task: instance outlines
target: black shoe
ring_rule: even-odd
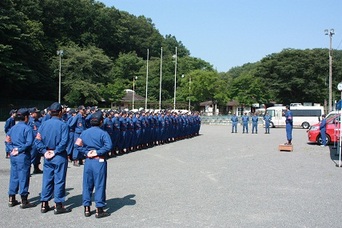
[[[84,209],[84,213],[85,217],[90,217],[91,215],[90,206],[85,206]]]
[[[60,203],[57,203],[55,207],[54,212],[55,215],[60,214],[67,213],[71,212],[71,209],[63,207],[64,206]]]
[[[28,202],[24,202],[26,203],[21,203],[20,206],[21,209],[32,208],[32,207],[36,207],[36,204],[35,204]]]
[[[34,169],[33,174],[41,174],[44,172],[38,168],[39,169]]]
[[[102,207],[101,208],[97,208],[95,216],[97,218],[101,218],[109,216],[110,214],[104,211]]]
[[[9,198],[8,206],[11,207],[13,207],[20,204],[19,201],[16,200],[14,195],[10,195]]]
[[[53,208],[49,206],[48,202],[42,202],[41,207],[41,213],[45,213],[53,209]]]

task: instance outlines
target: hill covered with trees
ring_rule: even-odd
[[[196,109],[201,101],[214,100],[224,107],[228,101],[235,100],[245,105],[275,101],[279,103],[300,102],[309,101],[323,103],[328,96],[328,49],[301,50],[285,48],[282,52],[270,54],[257,62],[235,67],[227,72],[216,72],[210,63],[198,58],[192,57],[188,49],[172,35],[162,36],[149,17],[135,16],[112,7],[107,7],[102,3],[92,0],[1,0],[0,5],[0,96],[4,98],[57,100],[60,57],[62,62],[62,102],[74,106],[79,104],[94,105],[120,101],[126,89],[132,88],[132,80],[136,77],[135,90],[138,94],[145,95],[146,77],[148,71],[148,98],[150,104],[158,104],[160,75],[162,71],[162,94],[163,108],[169,108],[174,96],[175,51],[177,47],[177,102],[186,109],[188,98]],[[342,65],[341,51],[334,51],[333,76],[333,89],[342,80],[341,69]],[[339,92],[334,90],[334,98],[339,99]],[[63,50],[62,56],[57,56],[57,50]]]

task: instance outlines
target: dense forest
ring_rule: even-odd
[[[235,67],[226,72],[217,72],[210,63],[198,58],[192,57],[189,50],[173,35],[162,36],[149,17],[135,16],[112,7],[107,7],[102,3],[92,0],[0,0],[0,94],[2,98],[20,99],[49,100],[54,101],[58,99],[59,65],[61,63],[62,102],[72,106],[80,104],[108,106],[109,102],[119,102],[124,95],[124,89],[132,89],[133,83],[137,93],[145,97],[146,79],[148,75],[148,98],[150,106],[158,103],[160,88],[160,75],[162,75],[162,96],[163,108],[169,108],[174,96],[174,78],[176,72],[177,103],[185,108],[189,99],[195,110],[200,102],[212,100],[223,106],[231,99],[245,105],[274,102],[280,103],[301,102],[312,102],[323,103],[328,96],[328,78],[329,66],[327,49],[313,49],[301,50],[288,48],[278,53],[272,53],[257,62]],[[333,98],[338,100],[340,95],[336,88],[337,84],[342,80],[342,51],[333,51]]]

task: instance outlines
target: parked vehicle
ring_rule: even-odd
[[[293,115],[293,126],[296,127],[301,127],[305,129],[307,129],[312,125],[318,123],[320,120],[321,115],[324,114],[324,110],[323,106],[309,106],[297,105],[295,106],[291,106],[290,110],[292,111]],[[285,125],[285,116],[284,116],[286,108],[285,106],[273,106],[275,107],[271,107],[267,108],[267,112],[272,116],[271,127],[284,127]]]
[[[330,115],[330,117],[326,118],[326,138],[327,144],[330,144],[339,141],[340,119],[340,114],[333,114],[335,115]],[[320,132],[320,123],[312,125],[307,131],[308,137],[308,141],[312,143],[315,143],[322,144],[322,140]]]

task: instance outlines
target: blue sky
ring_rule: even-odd
[[[109,7],[113,6],[118,9],[137,16],[142,15],[151,19],[155,26],[163,36],[169,34],[173,35],[189,49],[191,56],[203,59],[211,64],[220,72],[227,72],[231,67],[240,66],[249,62],[253,63],[272,53],[277,53],[286,48],[304,49],[329,48],[329,36],[324,35],[324,29],[335,29],[335,34],[333,38],[333,49],[342,50],[342,0],[337,0],[99,0]]]

